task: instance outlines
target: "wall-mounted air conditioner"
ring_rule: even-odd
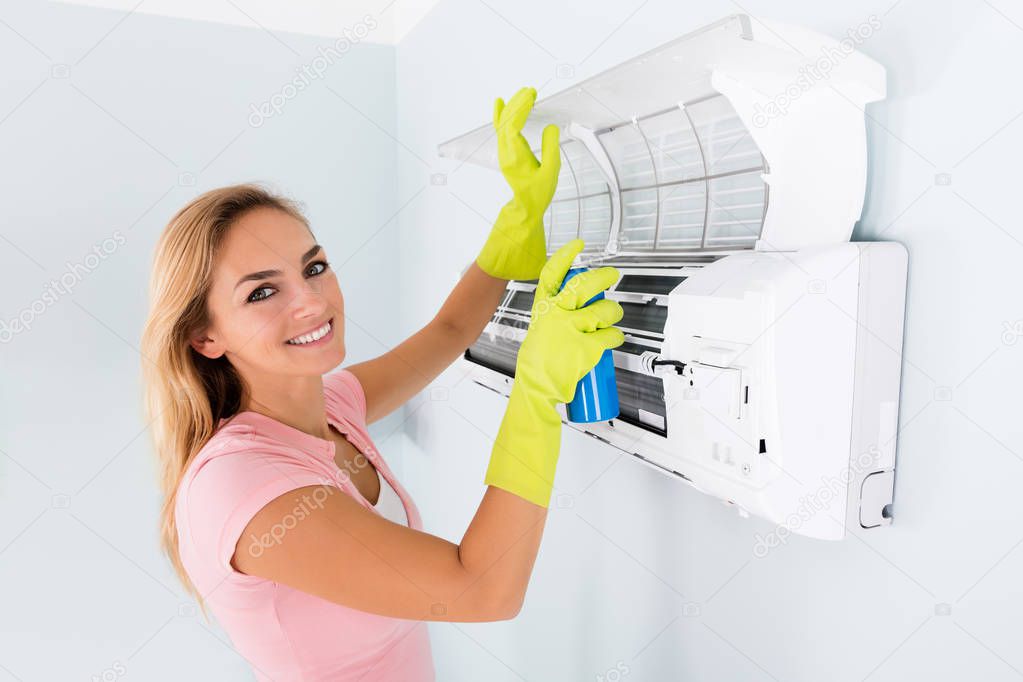
[[[872,528],[891,524],[906,279],[907,253],[897,242],[849,242],[863,205],[867,165],[864,105],[885,96],[885,69],[848,45],[800,28],[739,15],[712,24],[537,102],[523,133],[539,157],[541,128],[552,122],[561,127],[562,171],[556,195],[545,217],[549,254],[577,235],[587,243],[576,266],[615,265],[623,276],[606,294],[623,305],[626,343],[614,351],[621,416],[605,423],[568,425],[732,505],[809,537],[842,539],[847,527]],[[506,295],[483,334],[464,355],[478,384],[509,395],[518,348],[526,332],[536,280],[509,282]],[[496,144],[489,124],[439,145],[439,154],[497,169]]]

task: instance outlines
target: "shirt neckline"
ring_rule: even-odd
[[[259,432],[289,445],[316,453],[328,453],[333,457],[336,453],[334,441],[316,436],[303,431],[262,413],[251,410],[242,410],[231,416],[228,421],[255,421],[260,425]],[[343,420],[334,418],[328,406],[326,412],[328,424],[333,426],[341,433],[347,437],[359,438],[355,431]]]
[[[229,418],[221,420],[221,426],[228,422],[248,423],[250,427],[262,434],[280,442],[310,453],[325,460],[337,474],[336,479],[366,506],[380,514],[380,510],[365,497],[351,479],[350,475],[336,464],[336,443],[305,432],[262,413],[251,410],[243,410],[236,413]],[[363,439],[356,429],[343,418],[336,418],[331,414],[332,410],[330,399],[325,392],[324,396],[327,421],[348,439],[359,452],[369,460],[382,478],[386,480],[401,500],[407,518],[412,519],[404,493],[398,491],[398,487],[388,466],[378,455],[373,447]],[[381,496],[378,492],[378,503]]]

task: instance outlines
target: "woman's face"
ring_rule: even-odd
[[[326,255],[302,222],[276,209],[261,207],[246,212],[230,229],[218,254],[208,304],[212,322],[197,350],[210,358],[226,354],[233,366],[249,380],[265,375],[320,376],[340,364],[344,357],[344,302],[334,270],[327,264]]]

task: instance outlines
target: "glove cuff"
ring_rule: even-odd
[[[561,437],[561,418],[553,403],[536,393],[528,390],[517,380],[509,397],[509,403],[496,438],[484,482],[506,490],[542,507],[548,507],[553,488],[556,465],[559,457]]]

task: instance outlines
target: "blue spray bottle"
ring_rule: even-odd
[[[569,421],[577,423],[589,423],[609,420],[619,415],[619,404],[612,349],[606,349],[595,367],[578,382],[573,400],[565,405]],[[570,278],[587,270],[587,268],[572,268],[566,273],[559,291],[563,288]],[[589,300],[586,305],[604,298],[604,292],[603,290]]]

